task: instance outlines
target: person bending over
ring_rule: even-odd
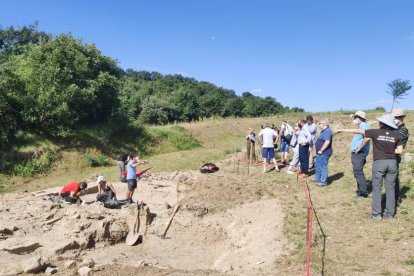
[[[87,188],[87,183],[85,182],[73,182],[68,184],[63,187],[59,194],[66,202],[74,203],[78,203],[78,199],[80,202],[80,193]]]

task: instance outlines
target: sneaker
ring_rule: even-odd
[[[285,171],[289,174],[295,174],[295,172],[290,170]]]
[[[328,185],[324,183],[318,182],[315,184],[320,187],[327,187]]]
[[[369,218],[370,220],[375,221],[380,221],[382,219],[381,215],[371,215]]]
[[[278,166],[276,166],[274,167],[277,172],[280,172],[280,168],[279,170]]]
[[[390,215],[385,215],[384,214],[383,219],[387,220],[394,219],[394,216]]]

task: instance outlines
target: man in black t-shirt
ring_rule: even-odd
[[[372,196],[373,200],[372,205],[372,214],[370,218],[373,220],[381,220],[381,214],[384,219],[393,218],[395,211],[395,183],[397,175],[397,165],[396,154],[401,154],[403,149],[401,135],[395,131],[398,127],[394,124],[394,116],[387,114],[377,118],[380,125],[380,129],[371,129],[367,130],[359,129],[337,130],[337,132],[345,132],[361,134],[365,136],[364,140],[361,144],[355,151],[357,153],[363,148],[368,141],[372,140],[373,146],[373,157],[374,161],[372,167],[372,183],[373,189]],[[385,179],[386,193],[386,206],[384,212],[382,212],[381,199],[381,189],[383,178]]]

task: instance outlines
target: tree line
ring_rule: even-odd
[[[179,75],[163,75],[157,72],[136,71],[132,69],[122,70],[114,59],[103,55],[94,44],[86,44],[69,34],[53,35],[37,30],[37,23],[19,28],[9,27],[4,29],[0,27],[0,142],[3,146],[10,142],[18,131],[34,132],[53,137],[66,137],[76,134],[76,130],[98,124],[128,125],[132,123],[139,124],[159,124],[198,120],[214,116],[256,117],[276,114],[288,111],[303,112],[302,108],[291,108],[284,106],[272,97],[259,97],[246,92],[239,96],[232,90],[222,88],[208,82],[200,81]]]

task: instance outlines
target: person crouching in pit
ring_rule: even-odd
[[[66,202],[73,203],[81,203],[80,196],[81,191],[85,190],[87,187],[87,183],[85,182],[74,182],[68,184],[64,186],[59,194]]]

